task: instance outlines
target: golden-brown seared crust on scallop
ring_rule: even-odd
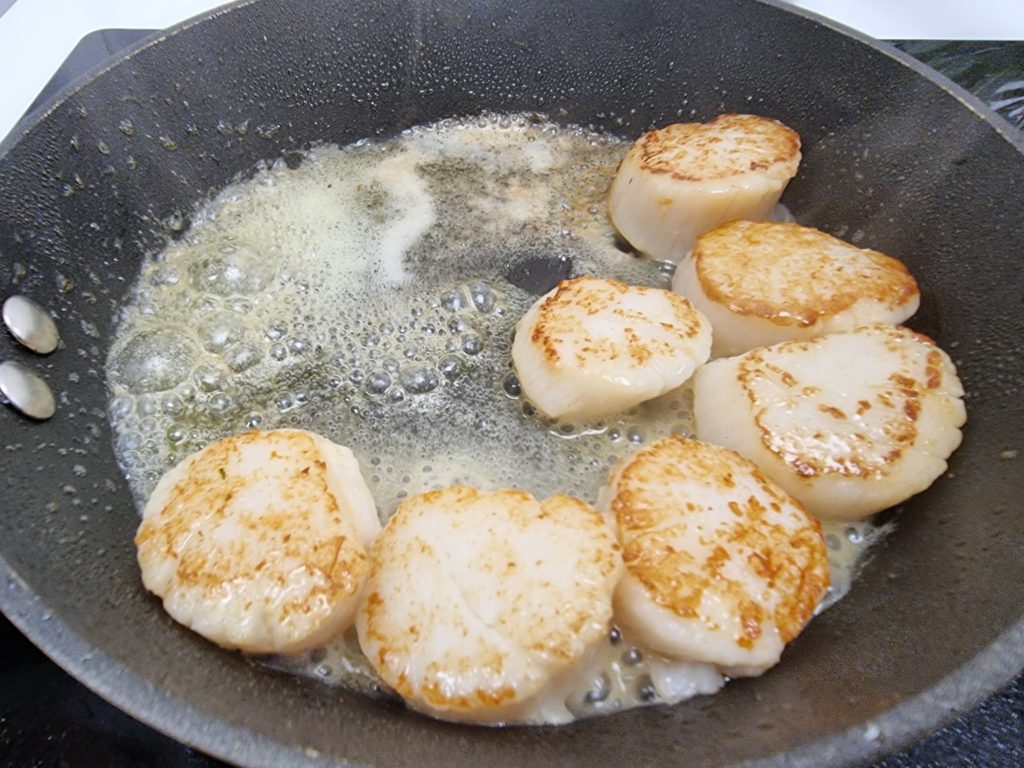
[[[738,381],[746,395],[764,447],[790,465],[799,476],[807,478],[828,474],[858,477],[882,477],[898,471],[903,453],[918,444],[923,399],[952,393],[955,398],[963,391],[948,356],[928,337],[904,328],[881,325],[861,328],[849,339],[831,337],[833,346],[855,338],[872,339],[894,362],[892,368],[861,393],[855,404],[836,394],[843,391],[838,381],[834,392],[796,377],[787,364],[791,361],[799,365],[799,358],[820,348],[826,341],[790,342],[773,348],[753,350],[739,364]],[[831,425],[827,430],[813,420],[798,424],[792,416],[811,406]],[[867,367],[880,358],[863,362]]]
[[[265,432],[252,431],[221,440],[187,459],[163,478],[146,506],[135,540],[145,586],[162,598],[170,615],[220,644],[259,653],[296,652],[325,641],[351,618],[369,567],[367,553],[353,522],[354,510],[343,507],[330,488],[329,468],[316,436],[296,429]],[[332,445],[355,465],[349,451]],[[373,509],[368,490],[361,499]]]
[[[617,365],[642,366],[658,356],[676,356],[680,345],[690,343],[706,330],[706,324],[684,297],[661,289],[639,286],[630,286],[615,280],[587,276],[564,281],[541,302],[536,322],[532,326],[531,341],[542,349],[544,357],[553,365],[568,365],[583,369],[610,363]],[[657,318],[622,301],[628,295],[641,298],[654,297],[668,304]],[[588,321],[598,316],[605,318],[608,327],[615,329],[616,333],[598,334]],[[647,326],[653,322],[657,325],[658,334],[648,333]]]
[[[512,347],[512,359],[525,395],[541,413],[550,417],[591,419],[622,411],[682,385],[710,355],[712,329],[706,319],[684,297],[661,289],[627,285],[611,279],[583,277],[564,281],[530,307],[518,324]]]
[[[641,169],[657,174],[665,174],[682,181],[704,181],[727,178],[753,172],[762,172],[771,177],[786,180],[795,175],[800,159],[800,139],[797,133],[780,122],[762,116],[739,114],[723,114],[705,123],[674,124],[647,132],[634,144]]]
[[[531,705],[553,680],[577,663],[606,634],[611,616],[611,595],[622,568],[620,549],[603,515],[582,501],[561,494],[540,502],[526,492],[508,489],[488,493],[463,485],[421,494],[403,502],[373,546],[371,575],[357,621],[361,647],[382,679],[414,707],[446,719],[492,722],[531,720]]]
[[[865,517],[899,503],[926,488],[947,469],[946,459],[961,442],[961,427],[966,419],[962,387],[951,359],[928,338],[900,326],[876,324],[802,341],[790,341],[712,362],[699,371],[694,384],[694,408],[698,437],[739,451],[812,512],[823,519],[851,520]]]
[[[630,147],[618,168],[608,192],[608,215],[619,233],[640,252],[657,259],[679,262],[692,247],[697,236],[723,223],[739,219],[759,220],[770,216],[789,180],[795,175],[801,158],[799,137],[793,130],[770,118],[748,115],[723,115],[705,124],[692,123],[671,125],[647,132]]]
[[[760,317],[780,325],[813,326],[822,316],[837,315],[860,302],[874,301],[881,312],[892,312],[904,307],[913,307],[896,321],[904,320],[917,306],[919,295],[917,283],[903,263],[878,251],[859,248],[818,230],[793,223],[736,221],[722,225],[698,237],[692,253],[700,286],[707,298],[737,314]]]
[[[625,461],[616,474],[610,508],[618,523],[627,573],[641,584],[652,601],[676,618],[692,621],[697,633],[706,632],[705,644],[732,642],[742,651],[753,651],[767,632],[776,632],[782,645],[792,640],[806,624],[829,583],[827,556],[819,524],[796,502],[741,456],[724,448],[673,436],[647,446]],[[733,621],[738,631],[723,632],[722,611]]]

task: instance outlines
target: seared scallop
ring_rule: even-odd
[[[678,262],[693,245],[697,236],[725,222],[741,219],[763,219],[772,212],[789,180],[795,175],[801,158],[799,134],[777,121],[762,116],[725,114],[705,123],[674,124],[645,133],[627,152],[609,190],[609,214],[614,225],[636,250],[657,259]]]
[[[678,387],[709,357],[711,345],[711,324],[684,298],[672,292],[654,288],[630,286],[614,281],[590,276],[564,281],[536,302],[518,323],[511,356],[524,394],[541,413],[553,418],[588,420],[619,412]]]
[[[786,342],[707,364],[694,379],[694,396],[698,438],[732,448],[745,456],[817,516],[824,519],[852,520],[869,516],[924,490],[947,469],[946,460],[962,441],[960,428],[966,421],[962,387],[951,359],[930,339],[900,326],[872,325],[807,341]]]
[[[714,665],[730,676],[755,676],[777,663],[785,645],[802,631],[829,584],[827,555],[819,524],[799,504],[736,452],[710,444],[674,436],[648,445],[618,465],[601,493],[599,506],[616,521],[626,569],[615,593],[615,618],[646,646],[671,658]]]
[[[375,506],[352,451],[301,429],[263,432],[253,431],[223,439],[192,455],[162,476],[146,506],[135,540],[144,586],[163,600],[164,607],[174,619],[220,645],[255,653],[295,654],[320,645],[350,626],[369,568],[366,548],[381,529]]]
[[[540,502],[524,491],[506,489],[488,493],[468,487],[456,486],[419,495],[402,503],[372,548],[372,563],[367,592],[356,621],[361,648],[381,678],[415,708],[443,719],[483,722],[557,722],[572,719],[564,704],[567,683],[575,670],[608,632],[612,611],[612,593],[623,566],[614,534],[601,514],[582,501],[561,494]]]
[[[720,356],[735,355],[757,347],[794,339],[806,339],[873,323],[901,324],[919,308],[920,295],[915,279],[901,262],[877,251],[859,248],[815,229],[791,223],[738,221],[725,224],[698,237],[693,249],[677,266],[672,288],[686,297],[709,318],[714,330],[713,355]]]

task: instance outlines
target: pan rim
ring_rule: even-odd
[[[0,611],[52,660],[87,687],[122,710],[161,733],[218,758],[247,765],[339,765],[311,749],[289,745],[223,719],[211,717],[183,699],[170,696],[139,675],[126,670],[48,610],[30,586],[0,553],[0,572],[5,588],[0,590]],[[944,726],[1014,679],[1024,667],[1024,617],[1020,618],[976,655],[928,689],[865,722],[782,753],[734,764],[750,768],[803,767],[823,764],[852,765],[867,762],[909,745]],[[962,87],[897,48],[810,11],[776,0],[746,0],[808,19],[882,53],[914,71],[956,99],[1018,151],[1024,154],[1024,134]],[[25,117],[0,143],[0,163],[19,142],[84,86],[148,48],[198,24],[264,0],[238,0],[151,34],[77,77]]]
[[[220,759],[247,766],[355,766],[360,764],[323,758],[315,748],[290,746],[260,733],[205,714],[186,701],[168,695],[142,677],[127,670],[82,637],[57,616],[49,613],[34,592],[0,553],[0,574],[7,585],[0,592],[0,611],[51,660],[92,691],[136,719],[168,737]],[[939,730],[1012,681],[1024,667],[1024,618],[1005,630],[983,650],[928,689],[869,720],[785,752],[733,764],[732,768],[814,768],[823,764],[842,766],[865,764],[899,750]]]
[[[108,71],[122,65],[143,50],[174,36],[192,27],[219,16],[234,12],[244,7],[261,2],[261,0],[235,0],[184,20],[165,29],[157,30],[139,39],[78,75],[54,92],[52,96],[24,115],[0,141],[0,163],[24,136],[33,130],[66,101],[82,88]]]
[[[781,0],[743,0],[751,3],[766,6],[807,19],[888,56],[944,90],[997,132],[999,136],[1024,154],[1024,133],[974,95],[944,75],[885,41],[871,37],[855,29],[816,13]],[[122,64],[145,49],[196,25],[218,16],[231,13],[264,0],[234,0],[234,1],[197,15],[140,39],[79,75],[56,91],[50,98],[23,116],[0,142],[0,163],[20,140],[85,85],[106,72]]]

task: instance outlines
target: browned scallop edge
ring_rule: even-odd
[[[531,332],[530,341],[539,347],[546,362],[554,367],[566,362],[560,350],[563,333],[584,334],[584,330],[571,316],[567,318],[562,309],[566,304],[584,310],[591,316],[615,309],[618,298],[629,292],[646,293],[656,291],[664,295],[673,306],[675,319],[683,322],[662,322],[662,327],[684,341],[697,335],[701,329],[701,322],[691,303],[679,294],[645,286],[631,286],[613,279],[583,276],[561,282],[551,294],[542,300]],[[642,365],[658,353],[669,355],[675,351],[670,344],[663,342],[654,347],[654,341],[626,327],[622,340],[598,339],[587,336],[587,341],[578,351],[575,364],[583,368],[592,358],[618,359],[621,351],[637,365]]]
[[[777,440],[775,432],[764,425],[757,415],[763,406],[754,395],[752,380],[767,372],[794,397],[798,395],[798,381],[787,369],[765,362],[760,349],[748,352],[738,366],[737,380],[748,401],[764,447],[803,479],[829,475],[865,478],[885,474],[885,468],[895,464],[917,441],[921,399],[944,387],[944,354],[932,339],[925,335],[903,327],[879,324],[858,329],[859,333],[871,332],[885,334],[887,346],[900,345],[912,339],[930,347],[926,355],[923,381],[896,373],[890,375],[886,384],[905,398],[902,408],[903,416],[886,434],[896,445],[883,459],[881,466],[852,458],[837,466],[827,467],[804,456],[795,455],[786,448],[786,442]],[[855,414],[848,414],[837,408],[820,407],[838,421],[862,415],[877,404],[893,410],[896,406],[885,390],[879,390],[873,395],[874,403],[868,399],[860,400]],[[809,349],[815,344],[814,340],[786,342],[775,347],[787,349]],[[867,435],[854,435],[868,442]]]
[[[618,572],[621,576],[621,557],[622,547],[612,531],[604,515],[587,502],[566,494],[557,494],[541,502],[539,519],[552,518],[574,528],[578,526],[602,532],[601,537],[607,539],[608,548],[592,546],[591,558],[586,561],[592,564],[596,576],[601,580],[607,581]],[[558,615],[571,637],[579,637],[593,618],[593,614],[568,604]],[[575,655],[567,644],[544,641],[528,645],[530,650],[547,654],[560,659],[564,662],[571,662]]]
[[[737,314],[759,317],[780,325],[811,326],[821,318],[837,315],[862,299],[873,299],[892,307],[903,305],[920,293],[915,278],[901,261],[876,250],[859,248],[818,230],[787,222],[756,222],[738,221],[727,223],[698,237],[692,252],[695,270],[702,290],[708,299],[725,307]],[[736,260],[735,273],[740,276],[754,256],[745,256],[746,248],[763,243],[766,238],[780,233],[801,237],[803,247],[811,247],[810,240],[816,240],[824,247],[833,244],[856,249],[884,271],[884,278],[821,297],[813,306],[798,304],[779,305],[742,292],[738,294],[724,289],[722,285],[708,276],[707,263],[720,257]]]
[[[384,609],[384,599],[377,591],[371,591],[366,597],[363,609],[366,617],[365,633],[380,646],[371,663],[399,695],[408,700],[422,699],[438,710],[470,711],[482,707],[495,708],[514,702],[519,694],[513,686],[503,686],[493,691],[477,689],[468,694],[452,695],[445,692],[442,681],[436,679],[425,682],[417,688],[411,684],[404,670],[392,668],[388,637],[375,629],[379,622],[377,617]],[[443,504],[447,506],[472,504],[487,496],[500,494],[532,503],[537,501],[531,493],[516,489],[504,489],[489,493],[467,486],[456,485],[423,493],[402,503],[372,547],[370,580],[374,578],[382,562],[375,550],[390,542],[396,528],[389,524],[397,519],[400,523],[407,509],[418,508],[420,504]],[[589,504],[570,496],[558,494],[539,503],[536,519],[541,520],[552,517],[561,517],[566,510],[590,517],[592,523],[604,529],[607,525],[602,515]],[[594,556],[599,573],[606,577],[617,569],[616,555],[620,550],[619,544],[610,537],[612,556],[602,558],[599,552]],[[531,644],[528,649],[553,655],[564,660],[572,656],[566,647],[549,644]],[[578,635],[591,616],[578,613],[566,619],[571,633]],[[410,626],[407,631],[414,637],[418,636],[417,626]],[[424,541],[421,547],[430,548]]]
[[[383,622],[378,618],[385,609],[385,601],[379,592],[373,590],[367,594],[362,607],[365,617],[365,634],[377,643],[378,648],[370,662],[382,679],[404,699],[411,702],[424,701],[436,710],[457,712],[499,707],[514,702],[519,694],[513,686],[503,686],[493,691],[477,689],[467,694],[447,694],[442,680],[438,679],[443,670],[434,669],[432,678],[415,687],[410,681],[401,660],[405,654],[391,649],[389,636],[375,629]],[[488,494],[470,486],[457,485],[424,492],[401,503],[371,547],[369,582],[373,580],[384,562],[377,550],[391,543],[409,510],[417,509],[422,505],[440,505],[446,508],[473,504]],[[524,500],[533,500],[533,496],[524,491],[506,489],[504,493],[513,494]],[[419,637],[420,630],[414,623],[405,630],[413,641]],[[424,540],[419,545],[424,553],[431,553],[435,550]]]
[[[777,120],[763,116],[727,113],[719,115],[706,123],[694,123],[676,124],[649,131],[641,136],[628,153],[639,155],[639,166],[652,174],[666,175],[680,181],[707,181],[707,177],[681,170],[673,163],[665,162],[662,157],[666,148],[676,141],[685,141],[705,152],[711,152],[718,140],[713,130],[726,124],[730,127],[750,128],[762,135],[769,126],[775,137],[765,143],[765,150],[761,157],[750,162],[748,167],[736,169],[730,176],[765,170],[775,164],[790,162],[801,148],[799,133]]]
[[[746,591],[724,578],[721,571],[732,555],[719,545],[703,564],[701,573],[693,573],[694,557],[688,552],[679,551],[645,534],[670,515],[700,514],[701,508],[689,501],[684,510],[658,510],[644,499],[644,491],[630,491],[628,486],[690,477],[680,466],[695,463],[703,476],[710,476],[726,487],[734,486],[734,471],[747,471],[772,500],[771,509],[779,512],[780,503],[789,503],[803,512],[807,524],[792,533],[783,532],[763,520],[768,510],[755,498],[729,504],[738,521],[736,540],[752,550],[746,565],[770,584],[780,581],[795,586],[785,590],[771,617],[784,644],[797,636],[812,616],[819,601],[830,582],[825,546],[819,522],[751,463],[731,450],[672,435],[639,451],[622,467],[611,507],[625,545],[623,554],[627,569],[637,579],[654,602],[680,618],[703,620],[699,609],[706,591],[727,595],[738,608],[743,635],[735,639],[740,648],[751,649],[762,634],[765,615],[761,604],[745,599]],[[681,577],[682,565],[692,570]]]
[[[244,479],[223,475],[223,469],[245,444],[272,439],[299,440],[304,443],[302,452],[307,461],[299,471],[301,483],[313,483],[313,488],[303,493],[322,494],[330,505],[329,514],[339,518],[340,509],[327,484],[326,466],[313,440],[308,435],[264,433],[254,430],[211,444],[197,456],[186,473],[170,490],[164,509],[186,509],[201,503],[205,512],[218,521],[225,518],[229,504],[246,483]],[[264,560],[240,571],[229,558],[219,562],[210,561],[206,556],[188,549],[176,553],[176,543],[189,528],[190,520],[173,512],[169,515],[159,514],[143,521],[135,538],[137,548],[151,546],[162,550],[162,556],[177,561],[176,576],[179,587],[201,589],[209,595],[216,591],[228,580],[252,580],[274,565]],[[327,577],[325,585],[314,589],[314,594],[324,594],[332,603],[341,595],[352,595],[358,590],[369,567],[368,559],[361,545],[346,547],[346,536],[334,536],[317,542],[311,550],[290,553]],[[291,536],[285,531],[294,524],[294,515],[290,513],[261,516],[259,536],[268,531],[278,535],[287,550]],[[304,602],[283,606],[284,615],[304,610]],[[285,585],[284,574],[274,577],[281,586]]]

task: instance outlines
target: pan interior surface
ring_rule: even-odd
[[[427,753],[450,765],[590,765],[622,762],[716,765],[789,755],[790,764],[850,763],[899,745],[1011,678],[1020,666],[1024,529],[1017,514],[1024,483],[1017,455],[1021,414],[1024,211],[1011,203],[1024,171],[1021,150],[960,99],[895,56],[774,6],[748,2],[592,4],[554,8],[542,3],[289,3],[266,0],[242,5],[170,32],[73,91],[0,158],[0,289],[27,294],[55,312],[66,345],[44,361],[29,359],[4,337],[0,353],[33,363],[58,393],[58,414],[44,425],[3,412],[5,501],[0,523],[0,603],[15,622],[74,674],[141,719],[208,752],[251,765],[335,761],[386,766],[421,765]],[[896,533],[880,548],[845,601],[815,621],[771,673],[676,707],[642,710],[556,729],[481,730],[436,723],[389,705],[266,670],[212,647],[174,625],[139,585],[132,540],[137,517],[111,448],[103,367],[122,303],[148,252],[187,229],[194,204],[267,160],[322,142],[344,144],[448,117],[486,112],[534,112],[630,138],[653,125],[740,110],[778,117],[801,133],[805,159],[784,200],[806,224],[901,257],[922,284],[923,305],[913,325],[952,353],[969,393],[966,438],[947,475],[900,511]]]

